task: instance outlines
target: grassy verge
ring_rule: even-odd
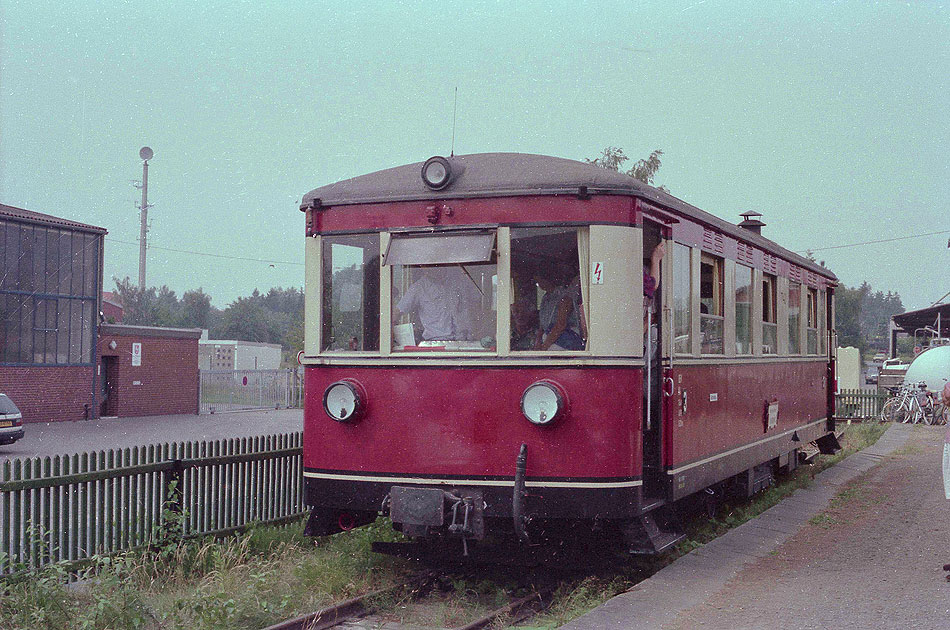
[[[369,552],[372,540],[392,539],[391,529],[381,521],[375,525],[318,541],[301,536],[302,522],[281,528],[262,527],[229,539],[184,542],[107,557],[97,557],[76,583],[68,583],[66,571],[60,564],[25,573],[0,584],[0,629],[53,629],[68,628],[114,630],[261,628],[289,617],[314,611],[331,603],[400,581],[406,570],[397,560]]]

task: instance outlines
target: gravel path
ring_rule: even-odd
[[[826,511],[812,518],[803,528],[772,553],[749,564],[722,588],[663,627],[678,630],[700,628],[750,630],[772,627],[803,629],[852,628],[894,629],[950,629],[950,587],[941,566],[950,562],[950,506],[943,496],[941,461],[944,427],[915,427],[905,445],[867,473],[845,485]]]

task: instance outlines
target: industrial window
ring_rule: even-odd
[[[744,265],[736,264],[735,299],[736,353],[740,355],[752,354],[752,318],[753,296],[752,269]]]
[[[371,351],[379,349],[379,267],[380,247],[378,234],[361,234],[363,235],[329,236],[324,238],[322,267],[323,289],[322,301],[323,351]]]
[[[807,291],[807,327],[806,331],[807,353],[813,355],[818,353],[818,290],[810,287]]]
[[[99,235],[11,221],[0,220],[0,363],[45,365],[92,364],[94,360],[95,313],[98,297],[101,239]]]
[[[587,274],[580,274],[580,249],[586,246],[586,232],[581,233],[575,228],[524,228],[511,230],[511,281],[512,287],[511,332],[511,350],[516,351],[522,350],[546,351],[585,350],[587,341],[587,329],[583,296]]]
[[[776,300],[776,276],[769,274],[764,274],[762,282],[762,354],[773,354],[777,353],[777,323]]]
[[[724,318],[723,305],[724,290],[723,275],[723,259],[703,253],[700,264],[700,318],[701,348],[702,354],[722,354],[724,350],[723,337]]]
[[[788,353],[794,355],[801,354],[801,283],[790,280],[788,290],[788,318],[789,344]]]
[[[678,354],[692,354],[691,343],[691,329],[692,325],[691,312],[692,285],[691,278],[690,247],[675,242],[673,249],[672,269],[673,275],[674,342],[674,352]]]

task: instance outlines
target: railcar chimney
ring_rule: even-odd
[[[762,217],[762,214],[754,211],[748,211],[740,214],[743,217],[743,221],[738,224],[738,226],[746,229],[756,234],[761,234],[761,228],[766,225],[766,224],[756,217]]]

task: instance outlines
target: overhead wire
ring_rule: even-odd
[[[939,231],[913,235],[883,239],[874,240],[856,243],[818,248],[811,248],[798,253],[806,254],[810,252],[814,252],[853,247],[865,245],[891,242],[916,238],[946,234],[950,234],[950,230]]]
[[[220,254],[215,254],[204,252],[164,247],[149,244],[147,248],[152,249],[197,255],[218,258],[256,262],[275,264],[296,265],[302,266],[305,264],[301,262],[274,260],[254,258]],[[106,241],[137,246],[140,243],[121,240],[110,237],[106,237]]]

